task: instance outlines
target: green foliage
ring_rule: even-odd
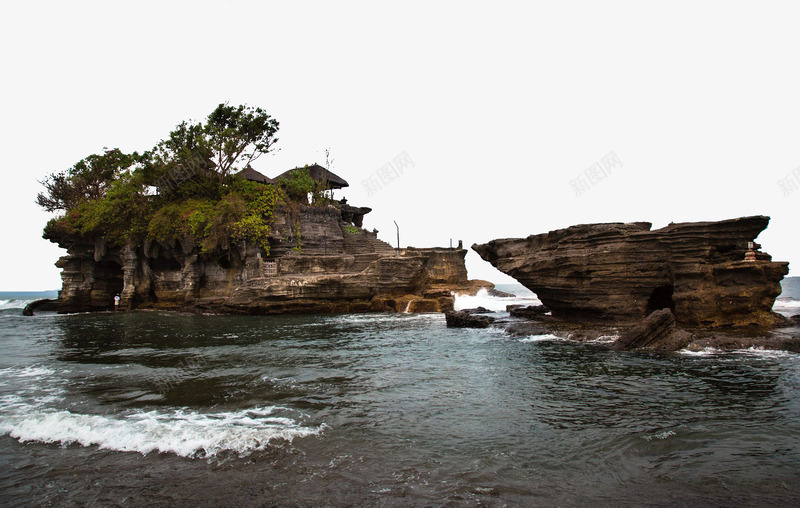
[[[290,200],[308,204],[307,195],[316,192],[318,185],[305,170],[291,176],[282,186],[266,185],[233,177],[233,173],[269,151],[277,140],[278,123],[259,107],[220,105],[202,122],[182,122],[152,149],[141,154],[125,154],[117,149],[86,157],[68,170],[52,174],[44,182],[45,192],[38,194],[37,201],[46,211],[64,211],[63,215],[49,221],[44,230],[44,237],[64,245],[74,240],[101,237],[120,245],[149,238],[163,243],[178,238],[192,238],[204,253],[228,250],[232,242],[244,241],[253,242],[269,255],[269,235],[276,210],[282,203],[296,207]],[[147,195],[146,190],[151,184],[160,187],[158,196]],[[295,227],[300,249],[300,223],[295,220]]]
[[[329,189],[326,181],[315,181],[314,188],[312,192],[312,204],[316,206],[326,206],[332,202],[329,196]]]
[[[229,249],[231,241],[233,239],[235,224],[242,220],[246,212],[246,206],[244,201],[240,196],[234,195],[227,195],[220,200],[215,206],[213,212],[203,224],[203,236],[200,238],[199,243],[203,252],[225,251]]]
[[[294,227],[295,233],[297,244],[297,245],[291,249],[297,252],[302,252],[301,226],[299,220],[294,224]]]
[[[158,186],[160,197],[178,201],[193,197],[206,197],[218,200],[222,192],[222,181],[214,170],[213,155],[204,136],[202,124],[182,122],[169,134],[168,138],[159,142],[157,146],[140,157],[142,174],[149,185]]]
[[[160,195],[174,201],[180,201],[192,197],[218,199],[223,195],[223,187],[231,175],[269,151],[278,140],[275,136],[279,126],[278,122],[260,108],[243,105],[234,107],[224,103],[215,108],[203,123],[192,121],[182,122],[152,149],[140,154],[125,154],[118,149],[108,150],[101,154],[93,154],[83,159],[67,170],[50,174],[41,182],[46,190],[37,196],[37,203],[49,212],[72,210],[83,201],[90,201],[103,197],[112,182],[134,166],[144,185],[158,185]]]
[[[228,193],[216,203],[210,200],[189,199],[184,201],[169,203],[156,211],[149,223],[148,232],[149,237],[162,242],[175,238],[191,237],[200,245],[203,252],[222,251],[229,249],[231,241],[245,240],[255,243],[268,255],[271,225],[277,206],[285,201],[285,195],[280,188],[239,179],[228,186]]]
[[[148,224],[147,233],[149,238],[162,242],[166,242],[172,239],[192,237],[196,240],[200,240],[205,237],[205,230],[215,210],[215,204],[209,200],[188,199],[184,201],[169,203],[158,209],[153,215]]]
[[[117,149],[112,149],[100,154],[89,155],[67,170],[51,174],[40,182],[45,188],[45,192],[39,193],[36,200],[39,205],[49,212],[60,210],[69,210],[76,207],[83,201],[97,199],[103,196],[113,180],[137,162],[139,157],[136,153],[126,154]]]
[[[246,210],[244,216],[232,224],[232,232],[231,237],[235,240],[246,240],[256,243],[268,257],[270,250],[269,241],[269,235],[271,231],[271,224],[278,205],[286,202],[286,195],[282,188],[272,185],[265,185],[240,179],[236,181],[230,186],[231,192],[242,198]]]
[[[311,177],[307,168],[301,168],[290,171],[288,178],[283,176],[277,182],[284,188],[286,193],[290,199],[307,204],[308,202],[308,194],[314,192],[317,187],[317,182]]]
[[[350,234],[353,235],[358,235],[361,231],[361,229],[357,227],[350,225],[346,225],[345,227],[345,231]]]
[[[225,103],[219,105],[207,118],[207,122],[203,127],[204,141],[213,155],[212,159],[221,181],[233,172],[236,167],[245,167],[263,154],[268,152],[278,140],[275,136],[280,124],[262,109],[242,105],[234,107]]]
[[[310,175],[308,166],[294,169],[290,172],[288,177],[282,177],[277,181],[285,190],[287,194],[292,200],[300,202],[304,204],[308,204],[308,196],[311,195],[311,204],[317,206],[325,206],[331,203],[328,193],[329,189],[326,182],[314,180]]]
[[[128,240],[144,238],[147,232],[149,219],[152,213],[152,205],[143,194],[143,186],[136,175],[123,175],[109,185],[105,196],[91,200],[83,200],[76,206],[62,217],[49,221],[45,229],[45,238],[56,240],[65,236],[101,236],[114,243],[121,244]]]

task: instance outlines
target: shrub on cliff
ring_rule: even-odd
[[[45,192],[38,193],[36,202],[48,212],[72,210],[82,202],[103,197],[111,183],[125,171],[136,163],[139,157],[137,153],[125,154],[116,148],[100,154],[93,154],[79,161],[70,168],[64,171],[53,173],[40,182],[45,188]]]
[[[126,154],[116,149],[85,158],[66,171],[53,174],[43,181],[46,191],[37,195],[37,203],[48,211],[63,211],[64,215],[49,220],[44,231],[44,238],[63,244],[75,239],[101,237],[120,245],[148,238],[163,242],[175,238],[193,238],[204,252],[229,249],[231,242],[245,240],[254,242],[268,253],[271,225],[277,205],[291,201],[285,189],[234,178],[233,173],[269,151],[277,140],[278,122],[259,108],[221,104],[202,123],[182,122],[154,148],[141,154]],[[303,189],[310,185],[302,176],[289,187],[294,198],[308,203]],[[158,186],[158,195],[151,195],[147,187]],[[305,171],[311,186],[315,184]]]
[[[277,181],[285,190],[287,195],[293,200],[304,203],[308,203],[308,195],[316,190],[317,184],[310,175],[308,168],[300,168],[290,172],[288,177],[282,177]]]
[[[235,240],[246,240],[251,241],[259,245],[266,255],[269,255],[270,248],[268,240],[275,211],[280,204],[286,203],[288,197],[282,188],[275,186],[268,186],[245,180],[237,180],[229,186],[232,195],[241,197],[245,205],[245,210],[244,216],[232,223],[232,229],[230,237]]]
[[[138,174],[124,174],[107,185],[107,190],[104,196],[89,200],[84,199],[62,216],[50,220],[45,228],[44,238],[60,243],[65,237],[94,237],[101,236],[114,243],[123,244],[128,240],[144,238],[153,209],[153,204],[142,195],[142,185]]]
[[[258,244],[268,256],[269,250],[268,238],[271,231],[271,225],[277,206],[287,201],[281,188],[238,179],[226,188],[227,193],[218,201],[193,199],[170,203],[158,209],[151,218],[147,230],[148,237],[157,241],[164,242],[174,238],[193,238],[203,252],[227,250],[231,241],[246,240]]]

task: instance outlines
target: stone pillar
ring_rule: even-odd
[[[125,309],[129,310],[133,309],[134,299],[136,292],[136,285],[138,273],[139,260],[135,248],[132,244],[128,243],[122,249],[120,255],[123,271],[123,290],[121,294],[120,309]]]
[[[187,255],[184,260],[182,272],[182,282],[183,288],[187,297],[195,290],[196,290],[199,282],[198,267],[197,263],[198,259],[198,255],[195,253]]]

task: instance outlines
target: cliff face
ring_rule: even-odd
[[[302,207],[292,210],[282,209],[276,214],[269,240],[269,256],[255,245],[242,242],[223,253],[209,255],[201,252],[191,239],[177,239],[166,244],[148,241],[122,246],[107,245],[103,239],[76,241],[64,246],[69,252],[56,263],[62,270],[62,288],[59,298],[61,313],[112,309],[114,295],[120,294],[122,309],[141,308],[240,313],[407,311],[441,312],[453,308],[451,291],[466,288],[468,284],[464,258],[466,251],[459,249],[405,249],[398,252],[371,232],[355,226],[369,210],[337,205],[324,207]]]
[[[651,223],[620,223],[581,225],[519,239],[500,239],[472,247],[482,258],[535,292],[555,316],[578,319],[641,318],[660,308],[672,308],[679,324],[711,326],[773,325],[779,318],[770,310],[781,291],[780,281],[788,272],[788,262],[772,262],[770,255],[755,250],[748,255],[748,246],[768,224],[769,217],[758,216],[716,222],[678,223],[651,232]]]

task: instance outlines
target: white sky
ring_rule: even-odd
[[[763,213],[773,220],[758,240],[775,259],[800,264],[798,225],[800,171],[788,196],[778,183],[800,165],[800,2],[394,2],[199,2],[3,2],[0,13],[3,181],[0,198],[4,239],[0,263],[0,290],[46,290],[60,287],[59,271],[52,265],[63,252],[40,237],[48,216],[34,205],[40,179],[108,146],[130,151],[149,149],[183,119],[201,119],[222,101],[262,106],[281,123],[279,153],[259,159],[254,167],[272,177],[295,165],[324,161],[324,148],[331,147],[335,172],[352,184],[344,193],[351,204],[374,207],[364,226],[379,229],[381,238],[394,243],[394,219],[400,224],[402,245],[445,246],[462,238],[465,246],[501,237],[521,237],[579,223],[650,220],[656,228],[673,221],[716,220]],[[569,183],[612,151],[624,165],[578,197]],[[416,165],[371,196],[361,182],[405,151]],[[468,257],[469,276],[502,283],[511,281],[471,252]]]

